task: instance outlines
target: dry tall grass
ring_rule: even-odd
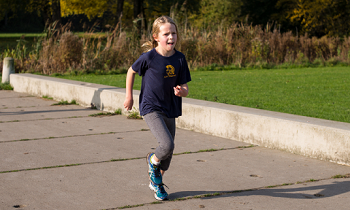
[[[296,64],[317,63],[321,65],[342,63],[348,65],[350,61],[350,37],[343,38],[335,37],[310,38],[306,35],[298,37],[294,36],[292,32],[280,33],[276,30],[270,30],[256,26],[240,24],[234,24],[226,28],[219,27],[215,30],[208,30],[186,27],[180,32],[182,37],[179,50],[185,54],[191,69],[213,65],[234,65],[238,68],[253,66],[274,66],[282,64]],[[140,47],[146,40],[147,35],[138,36],[135,30],[128,32],[120,30],[118,26],[104,36],[93,36],[88,32],[81,36],[76,35],[69,30],[69,24],[57,30],[53,27],[47,29],[47,36],[37,41],[36,45],[30,53],[21,52],[26,48],[18,47],[15,54],[20,56],[15,57],[17,72],[38,72],[46,74],[73,72],[93,72],[106,73],[110,72],[123,73],[137,59],[142,52]]]
[[[339,37],[326,37],[318,38],[314,37],[310,38],[306,35],[299,37],[294,36],[292,32],[280,33],[276,29],[272,31],[263,29],[259,26],[255,26],[239,24],[235,24],[223,30],[219,30],[212,32],[200,32],[194,29],[184,37],[181,49],[186,55],[192,67],[199,67],[213,64],[226,65],[236,65],[240,67],[256,65],[277,65],[285,63],[292,64],[312,63],[316,60],[324,63],[329,62],[335,63],[340,62],[345,64],[349,64],[350,52],[349,43],[350,45],[350,36],[341,41]]]

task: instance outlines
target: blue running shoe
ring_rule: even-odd
[[[162,176],[160,171],[160,167],[151,163],[151,157],[155,154],[153,153],[148,153],[146,158],[148,166],[148,173],[150,181],[154,183],[155,185],[159,185],[162,184]]]
[[[163,183],[159,185],[156,185],[152,183],[154,182],[150,182],[149,187],[149,188],[155,192],[154,197],[156,198],[154,199],[161,200],[166,200],[168,199],[168,195],[163,186],[165,185]]]

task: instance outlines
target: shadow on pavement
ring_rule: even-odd
[[[170,194],[169,199],[183,198],[189,196],[196,196],[217,193],[228,193],[219,197],[228,197],[251,196],[266,196],[287,198],[304,199],[302,198],[308,199],[315,198],[319,199],[336,196],[342,194],[346,193],[350,191],[350,181],[336,181],[331,184],[312,186],[295,187],[296,185],[283,186],[274,188],[269,188],[249,191],[237,192],[233,192],[231,193],[227,191],[184,191]],[[201,199],[209,199],[216,198],[219,196],[213,196],[209,197],[204,197]]]

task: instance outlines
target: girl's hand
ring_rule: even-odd
[[[179,97],[186,97],[188,94],[188,88],[187,84],[182,84],[184,85],[178,85],[175,87],[174,88],[174,94]]]
[[[133,99],[131,98],[132,99],[128,99],[126,98],[124,102],[124,108],[128,111],[132,109],[133,105]]]

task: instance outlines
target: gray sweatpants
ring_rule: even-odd
[[[164,171],[168,170],[172,157],[173,151],[175,146],[174,142],[176,126],[175,125],[175,118],[168,118],[164,113],[155,111],[157,112],[152,112],[145,115],[143,117],[145,120],[151,131],[157,140],[159,144],[155,151],[156,157],[161,160],[160,169]]]

